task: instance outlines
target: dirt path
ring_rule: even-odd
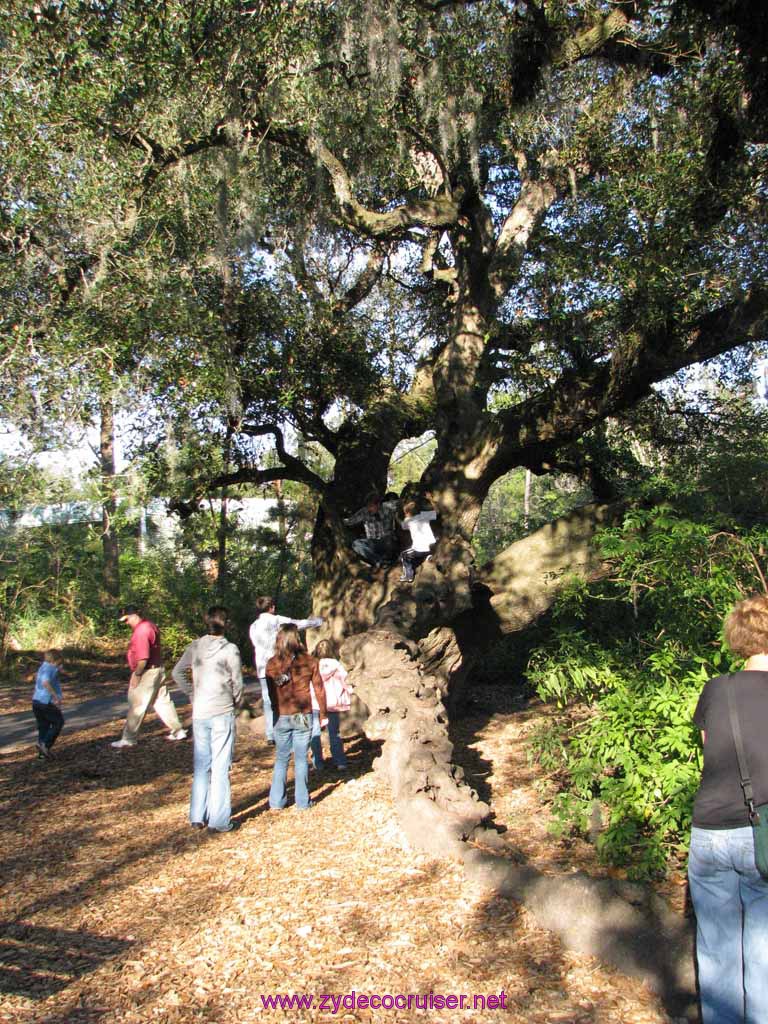
[[[586,958],[564,952],[518,905],[467,884],[458,865],[434,861],[403,848],[386,791],[369,769],[374,752],[359,740],[350,745],[352,776],[346,780],[324,776],[313,792],[317,805],[310,811],[267,812],[266,801],[273,751],[247,731],[241,738],[232,778],[239,831],[224,837],[201,836],[186,825],[191,745],[167,743],[153,718],[136,750],[116,753],[107,745],[117,722],[62,737],[56,760],[46,764],[19,752],[0,757],[3,796],[1,890],[4,926],[0,935],[0,1021],[16,1024],[141,1024],[145,1022],[243,1024],[253,1021],[503,1021],[560,1024],[658,1024],[669,1020],[645,989]],[[361,996],[466,996],[470,1009],[439,1008],[379,1009],[320,1006],[320,994],[347,995]],[[262,999],[279,995],[313,996],[314,1007],[283,1010],[264,1007]],[[506,1009],[472,1008],[474,996],[501,996]],[[489,738],[505,728],[503,716],[483,727]],[[520,779],[511,799],[520,800],[529,783]]]
[[[531,865],[545,874],[561,874],[580,870],[596,878],[606,877],[625,878],[626,872],[608,867],[599,861],[594,845],[581,838],[573,836],[556,842],[548,830],[552,820],[549,811],[550,787],[530,755],[529,739],[538,727],[558,713],[538,700],[525,701],[514,693],[500,688],[484,687],[470,710],[452,729],[456,761],[464,768],[467,779],[484,800],[492,804],[496,825],[509,831],[506,835],[512,856]],[[684,864],[673,865],[668,879],[655,884],[655,889],[677,913],[692,916]]]

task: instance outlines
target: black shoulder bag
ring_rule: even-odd
[[[729,680],[727,692],[730,719],[736,750],[740,775],[740,782],[753,833],[756,865],[762,877],[768,881],[768,804],[755,806],[752,785],[742,739],[740,722],[733,694],[733,683]]]

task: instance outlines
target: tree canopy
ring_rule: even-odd
[[[3,32],[4,123],[2,220],[7,371],[15,386],[4,400],[5,411],[33,426],[45,409],[76,408],[106,371],[128,372],[142,406],[193,422],[203,434],[233,431],[235,468],[207,483],[298,478],[323,492],[383,484],[390,455],[400,439],[435,429],[438,447],[423,480],[464,535],[472,534],[479,504],[495,479],[514,466],[591,468],[590,433],[607,417],[623,417],[658,383],[685,366],[762,338],[765,320],[764,86],[744,3],[711,13],[703,3],[362,2],[167,4],[151,9],[136,2],[17,5]],[[281,434],[286,424],[325,447],[337,462],[333,482],[324,481],[287,450]],[[282,465],[264,467],[247,438],[275,437]]]

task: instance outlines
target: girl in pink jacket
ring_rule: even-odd
[[[319,641],[312,654],[319,662],[319,671],[325,687],[328,719],[327,721],[332,763],[339,771],[346,771],[348,766],[340,733],[340,712],[348,710],[351,703],[351,689],[347,683],[347,671],[337,658],[338,651],[332,640]],[[319,771],[325,764],[322,753],[320,713],[313,690],[312,694],[313,708],[313,725],[310,743],[313,767]]]

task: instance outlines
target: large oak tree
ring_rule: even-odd
[[[548,605],[559,573],[597,570],[588,540],[602,512],[585,509],[478,568],[471,540],[489,487],[512,468],[581,473],[601,500],[614,494],[602,425],[631,411],[676,371],[762,339],[766,321],[764,73],[758,55],[762,30],[748,15],[749,4],[554,2],[527,0],[369,0],[286,4],[246,3],[21,4],[4,38],[3,64],[13,88],[3,116],[19,137],[0,155],[9,172],[2,205],[2,245],[12,276],[13,341],[8,366],[28,368],[30,347],[38,352],[36,388],[66,349],[67,309],[100,299],[146,326],[131,351],[149,402],[227,440],[231,471],[196,475],[194,491],[295,479],[316,491],[320,507],[312,541],[316,608],[345,646],[370,709],[369,732],[389,737],[385,758],[406,819],[449,808],[454,831],[469,831],[485,812],[452,770],[441,700],[466,677],[478,650],[501,632],[520,629]],[[341,521],[370,489],[384,491],[392,452],[403,439],[434,431],[436,452],[414,489],[431,500],[440,515],[439,547],[411,590],[355,561]],[[333,472],[322,475],[291,446],[288,429],[329,453]],[[277,455],[266,464],[255,456],[266,437]]]

